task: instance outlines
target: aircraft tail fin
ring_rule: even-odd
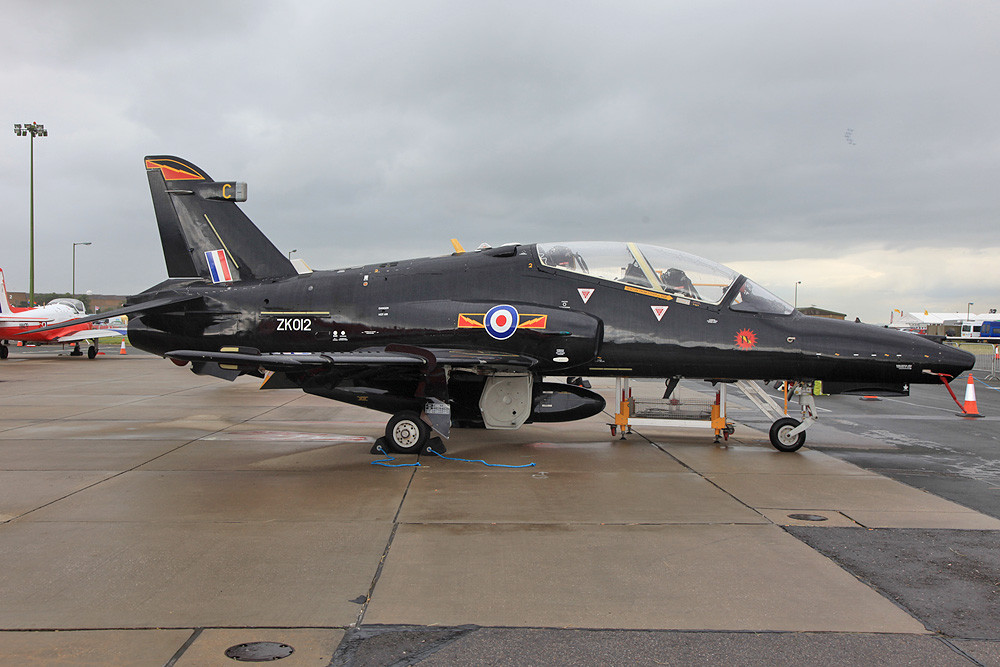
[[[199,277],[217,283],[294,276],[297,272],[286,256],[273,245],[242,211],[236,203],[246,200],[246,184],[238,182],[215,182],[202,170],[188,161],[172,156],[145,156],[145,165],[168,273],[171,278]]]
[[[14,313],[9,301],[9,298],[2,269],[0,269],[0,315],[13,315]]]

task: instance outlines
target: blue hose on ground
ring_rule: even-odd
[[[495,464],[488,463],[483,460],[475,460],[456,458],[445,456],[428,447],[426,451],[443,459],[452,461],[474,463],[481,463],[486,466],[491,467],[514,468],[521,468],[532,467],[537,465],[533,462],[527,464],[519,465]]]
[[[418,462],[412,463],[392,464],[391,462],[395,460],[395,457],[389,456],[381,446],[377,446],[377,450],[389,458],[382,460],[371,461],[371,465],[376,465],[393,468],[400,467],[419,467],[422,465]]]

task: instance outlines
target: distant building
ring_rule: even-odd
[[[846,319],[846,314],[813,306],[799,308],[798,310],[805,315],[842,320]]]
[[[889,324],[890,328],[913,332],[939,336],[958,337],[962,336],[962,326],[968,323],[973,323],[976,327],[986,320],[1000,319],[995,312],[983,314],[955,312],[935,312],[923,311],[922,313],[906,312],[894,310]],[[978,327],[975,335],[978,336]]]

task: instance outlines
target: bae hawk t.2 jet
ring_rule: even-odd
[[[823,381],[825,392],[907,393],[909,384],[947,381],[973,366],[973,355],[913,335],[867,325],[805,316],[742,274],[701,257],[653,245],[597,242],[516,244],[431,258],[411,259],[333,270],[301,273],[238,208],[247,197],[245,183],[216,181],[196,165],[174,156],[148,156],[145,163],[169,279],[129,299],[123,308],[101,317],[129,314],[128,333],[133,346],[191,366],[194,372],[232,379],[244,374],[268,378],[262,388],[288,388],[389,413],[384,442],[395,452],[420,452],[433,432],[447,438],[451,427],[517,428],[526,423],[567,421],[597,415],[606,405],[601,395],[580,386],[544,381],[551,376],[682,377],[728,382],[742,379]],[[793,418],[771,442],[787,452],[798,448],[804,439]]]

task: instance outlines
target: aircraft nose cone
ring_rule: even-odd
[[[934,371],[955,377],[966,371],[971,370],[974,366],[977,358],[972,354],[964,350],[945,345],[941,345],[944,349],[939,352],[939,363],[935,365]]]

